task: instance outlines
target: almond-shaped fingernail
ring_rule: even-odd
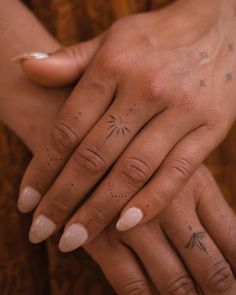
[[[51,219],[44,215],[38,215],[34,220],[31,226],[29,234],[29,240],[33,243],[37,243],[41,242],[45,240],[50,236],[52,235],[56,228],[56,225]]]
[[[18,203],[18,207],[19,211],[23,213],[27,213],[31,211],[37,206],[41,199],[41,195],[37,190],[30,186],[26,186],[22,191],[19,196]]]
[[[140,223],[140,222],[143,218],[143,214],[142,210],[136,207],[132,207],[128,209],[127,209],[123,215],[122,215],[118,221],[116,226],[119,232],[120,231],[125,231],[130,229]]]
[[[69,252],[74,250],[78,248],[84,244],[87,241],[88,237],[88,232],[86,228],[81,224],[80,223],[76,223],[71,225],[66,229],[61,238],[59,244],[59,249],[63,252]]]
[[[49,57],[49,54],[44,52],[36,51],[32,51],[28,52],[25,53],[21,54],[20,54],[16,56],[11,59],[12,62],[18,62],[25,59],[33,59],[38,60],[45,59]]]

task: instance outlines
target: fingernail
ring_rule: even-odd
[[[77,224],[73,224],[68,227],[63,234],[60,240],[59,245],[59,249],[63,252],[69,252],[74,250],[78,248],[84,244],[87,241],[88,237],[88,232],[84,226],[82,224],[78,223]]]
[[[32,59],[39,60],[44,59],[49,57],[49,54],[44,52],[36,51],[29,51],[31,52],[27,52],[16,56],[11,59],[12,62],[16,62],[26,59]]]
[[[30,186],[26,186],[22,191],[19,196],[18,203],[18,208],[20,212],[25,213],[29,212],[35,208],[38,204],[41,199],[41,195],[37,190]]]
[[[132,208],[127,209],[127,211],[122,215],[118,221],[116,226],[119,231],[125,231],[137,225],[143,218],[143,213],[140,209],[135,207],[130,207]]]
[[[38,215],[34,220],[32,225],[31,226],[29,234],[29,240],[33,243],[38,243],[45,240],[54,232],[56,228],[56,224],[50,219],[47,216],[43,215]]]

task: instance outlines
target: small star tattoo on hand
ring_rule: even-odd
[[[200,57],[203,59],[205,59],[209,57],[207,52],[200,52]]]
[[[202,87],[206,87],[206,81],[204,80],[200,80],[199,82],[199,86]]]
[[[107,141],[111,136],[115,136],[116,137],[121,134],[124,138],[127,133],[130,133],[130,130],[126,127],[122,121],[118,119],[114,116],[113,115],[109,115],[109,121],[107,122],[108,124],[108,130],[109,132],[106,138]]]
[[[228,44],[228,50],[229,52],[233,52],[234,50],[234,45],[235,44],[232,43]]]
[[[226,79],[225,77],[226,81],[227,82],[228,82],[232,81],[233,77],[232,73],[226,73]]]

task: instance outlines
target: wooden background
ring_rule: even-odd
[[[32,245],[28,242],[27,237],[31,216],[20,215],[16,209],[16,202],[19,184],[25,168],[30,158],[30,154],[17,137],[0,124],[0,249],[0,295],[17,295],[21,294],[28,295],[72,295],[76,294],[89,295],[110,295],[114,293],[98,268],[82,249],[72,254],[60,254],[57,248],[56,237],[41,245]],[[145,0],[61,0],[34,0],[26,2],[50,31],[55,36],[64,44],[68,44],[87,39],[98,34],[108,27],[117,18],[133,13],[157,8],[172,1],[158,0],[149,1]],[[215,176],[224,194],[232,206],[236,209],[236,166],[236,126],[234,126],[226,140],[206,162]]]

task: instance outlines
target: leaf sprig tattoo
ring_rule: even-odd
[[[204,233],[206,232],[193,232],[193,233],[189,241],[185,247],[185,248],[190,249],[196,247],[208,254],[207,248],[205,243],[204,240],[206,234]]]

